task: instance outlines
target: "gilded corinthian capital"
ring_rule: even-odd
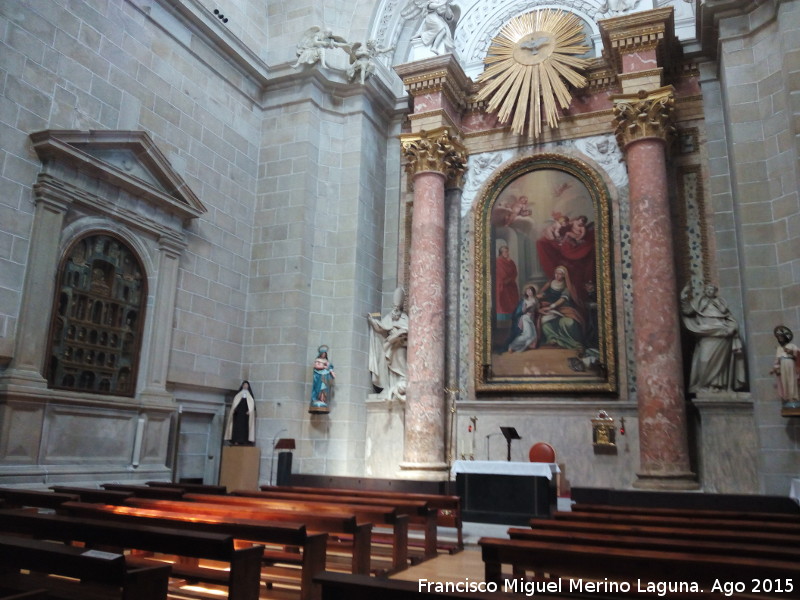
[[[413,178],[419,172],[432,171],[442,173],[450,183],[459,186],[461,178],[466,169],[467,155],[466,147],[446,128],[440,128],[435,130],[403,135],[401,137],[402,152],[405,159],[405,168],[408,175]]]
[[[621,149],[631,142],[645,138],[660,138],[669,144],[675,132],[673,117],[675,99],[673,86],[665,86],[649,92],[642,90],[635,94],[624,94],[613,96],[615,120],[617,124],[615,132],[617,141]]]

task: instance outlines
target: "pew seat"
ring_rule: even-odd
[[[169,555],[177,557],[170,560],[172,576],[208,582],[225,587],[230,600],[258,600],[262,546],[235,547],[233,536],[215,533],[189,531],[146,525],[103,521],[96,519],[49,514],[40,514],[19,510],[1,510],[0,515],[0,531],[60,542],[80,542],[87,547],[108,549],[121,554],[131,550],[135,552],[127,558],[130,565],[136,560],[139,566],[147,566],[149,557]],[[220,564],[221,568],[204,568],[199,566],[200,559]]]
[[[314,494],[332,494],[346,498],[350,497],[371,498],[379,502],[383,499],[409,500],[426,502],[430,507],[436,510],[436,521],[438,527],[455,529],[457,539],[455,543],[439,540],[438,543],[439,549],[451,554],[463,550],[463,526],[461,512],[461,500],[459,496],[455,495],[369,490],[349,488],[299,486],[292,485],[286,486],[276,486],[262,485],[259,489],[263,491],[292,492]]]
[[[170,568],[166,565],[130,566],[122,554],[91,550],[69,546],[60,543],[0,534],[0,578],[5,586],[28,591],[46,589],[49,598],[70,600],[166,600]]]
[[[196,499],[201,499],[206,501],[173,501],[138,498],[127,499],[126,505],[141,508],[158,510],[172,513],[202,515],[232,521],[243,519],[264,522],[302,522],[309,531],[327,533],[329,542],[329,558],[335,553],[341,554],[342,550],[349,551],[350,557],[347,567],[354,573],[370,573],[370,548],[372,523],[360,521],[353,515],[342,511],[324,514],[316,513],[303,513],[264,506],[256,502],[249,502],[245,499],[230,498],[234,502],[225,502],[226,497],[220,496],[194,495]],[[286,558],[285,554],[271,554],[276,558]],[[348,539],[345,545],[339,541],[344,538]]]
[[[319,600],[319,587],[313,583],[313,576],[325,569],[327,533],[308,532],[303,523],[254,521],[245,519],[230,519],[125,506],[118,506],[73,502],[62,504],[61,510],[74,516],[85,516],[119,522],[125,522],[229,535],[239,540],[255,542],[264,546],[262,580],[267,586],[279,585],[299,589],[300,600]]]
[[[592,545],[498,538],[481,538],[479,542],[484,563],[486,581],[501,582],[505,579],[531,576],[553,580],[571,579],[627,582],[635,590],[649,582],[671,582],[681,585],[695,584],[698,591],[713,592],[715,585],[734,580],[745,582],[749,587],[752,580],[779,582],[779,592],[773,585],[771,593],[758,594],[765,598],[800,598],[800,587],[787,585],[788,581],[798,581],[800,567],[796,562],[698,553],[692,552],[690,542],[682,551],[661,551],[638,548],[620,548],[607,545]],[[512,567],[509,574],[503,570],[504,565]],[[601,588],[588,591],[595,592],[608,591]],[[687,589],[680,592],[694,593],[694,589]]]

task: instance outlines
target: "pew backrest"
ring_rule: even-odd
[[[166,600],[170,566],[164,565],[128,568],[124,555],[69,546],[59,543],[5,535],[0,535],[0,562],[5,568],[23,569],[39,573],[53,574],[82,580],[81,585],[92,583],[119,590],[119,594],[107,596],[128,600],[147,598],[151,600]]]

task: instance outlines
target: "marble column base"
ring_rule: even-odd
[[[682,491],[700,490],[700,485],[692,472],[665,475],[637,474],[637,480],[633,482],[633,487],[637,489],[672,491]]]
[[[449,472],[450,470],[448,465],[442,462],[422,463],[400,462],[400,471],[402,478],[406,479],[430,481],[448,481],[450,478]]]

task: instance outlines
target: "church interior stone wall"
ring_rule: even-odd
[[[800,466],[798,417],[783,417],[771,368],[775,352],[774,327],[783,322],[800,336],[800,211],[797,137],[800,1],[772,0],[756,4],[731,0],[551,1],[587,21],[595,47],[591,93],[578,94],[557,130],[546,128],[539,142],[511,134],[473,100],[489,41],[508,20],[545,2],[460,2],[454,37],[457,66],[440,79],[405,81],[424,61],[414,37],[423,17],[401,17],[410,4],[388,0],[351,3],[124,0],[21,0],[0,6],[0,485],[170,478],[178,474],[215,484],[222,420],[242,379],[251,381],[257,408],[256,443],[261,449],[261,482],[269,481],[277,438],[295,438],[294,469],[300,473],[403,478],[404,415],[415,404],[377,400],[370,378],[368,313],[389,311],[395,287],[413,285],[411,222],[418,196],[399,138],[442,123],[459,132],[468,156],[461,187],[448,190],[450,247],[442,252],[458,271],[448,282],[447,392],[442,388],[444,461],[472,452],[476,459],[504,459],[506,448],[498,427],[514,425],[524,437],[512,444],[512,459],[524,461],[535,440],[552,443],[570,485],[630,488],[642,466],[634,329],[629,170],[614,136],[612,96],[621,92],[617,73],[601,65],[602,21],[669,9],[679,48],[663,75],[676,89],[677,134],[668,167],[678,290],[690,279],[715,282],[739,325],[747,363],[748,391],[690,397],[687,414],[690,462],[703,491],[785,495]],[[617,394],[480,394],[475,390],[475,213],[491,176],[517,159],[547,152],[577,158],[599,173],[611,202],[613,302],[619,388]],[[49,389],[37,373],[46,357],[26,339],[40,334],[25,306],[75,235],[91,230],[112,231],[133,242],[149,278],[142,365],[135,397],[95,396]],[[350,44],[374,39],[389,51],[374,59],[375,73],[362,85],[347,76],[350,59],[341,48],[327,49],[328,66],[295,63],[305,33],[325,26]],[[102,153],[75,158],[97,131],[145,135],[152,145],[122,178],[123,163]],[[308,414],[312,361],[320,345],[328,345],[336,376],[330,415]],[[592,443],[591,420],[601,409],[626,425],[612,453],[598,452]],[[71,132],[59,160],[41,157],[35,147],[36,132]],[[68,198],[37,195],[37,179],[59,166],[59,177],[77,188]],[[680,331],[686,372],[695,341]],[[49,295],[35,304],[47,312],[54,307]],[[36,242],[51,237],[49,255]],[[161,202],[139,201],[136,194],[162,198]],[[473,440],[470,417],[478,417]]]

